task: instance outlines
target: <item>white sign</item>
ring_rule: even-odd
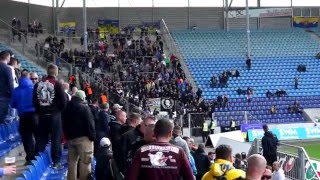
[[[250,9],[249,12],[250,17],[277,17],[292,16],[292,8],[266,8],[264,9]],[[228,16],[229,14],[229,18],[245,18],[246,16],[246,11],[244,10],[235,10],[233,11],[229,11]]]
[[[242,137],[242,132],[239,130],[235,131],[234,131],[222,133],[210,134],[209,137],[214,148],[215,147],[216,147],[220,138],[223,137],[227,138],[240,142],[245,142],[243,136]]]

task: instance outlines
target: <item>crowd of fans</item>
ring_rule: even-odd
[[[27,27],[23,27],[22,21],[20,19],[14,18],[13,18],[11,22],[12,32],[12,40],[14,40],[16,35],[17,37],[18,35],[18,40],[21,41],[21,37],[23,36],[25,41],[27,42],[27,35],[30,34],[32,38],[33,37],[37,37],[37,36],[40,32],[42,35],[43,31],[43,27],[41,22],[36,21],[36,20],[28,24]]]
[[[87,179],[91,174],[91,163],[94,156],[97,161],[95,175],[97,179],[165,179],[177,179],[181,177],[185,179],[210,179],[222,177],[229,179],[271,179],[270,175],[263,175],[267,172],[266,167],[272,158],[275,177],[282,176],[280,167],[270,154],[264,154],[267,160],[263,156],[256,154],[246,158],[246,154],[237,155],[234,161],[231,147],[227,145],[221,145],[215,148],[215,152],[205,153],[205,148],[203,144],[195,145],[193,140],[188,137],[181,137],[181,127],[174,124],[171,120],[165,119],[156,120],[151,116],[143,116],[136,112],[131,112],[128,116],[121,105],[115,104],[110,108],[108,102],[99,102],[94,98],[86,105],[86,93],[81,90],[77,90],[75,85],[70,89],[69,84],[63,81],[57,81],[58,67],[52,64],[48,65],[47,75],[39,79],[36,73],[25,70],[19,70],[19,62],[9,51],[2,51],[0,55],[0,84],[1,120],[3,124],[8,111],[9,105],[17,110],[20,118],[19,129],[26,155],[26,164],[30,164],[38,153],[44,151],[50,139],[51,143],[51,150],[52,168],[59,169],[63,168],[61,162],[61,144],[65,141],[65,145],[68,149],[68,179]],[[264,127],[266,132],[266,138],[262,140],[263,147],[270,145],[264,141],[277,142],[276,140],[264,140],[275,136]],[[4,174],[15,173],[15,167],[4,167]],[[15,89],[14,86],[16,80],[20,81]]]

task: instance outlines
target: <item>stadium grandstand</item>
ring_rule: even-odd
[[[236,180],[244,179],[303,180],[320,180],[320,0],[119,0],[0,0],[0,179],[31,180],[82,180],[91,179],[124,180],[162,179],[211,180],[219,179]]]

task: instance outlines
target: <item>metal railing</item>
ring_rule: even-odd
[[[194,81],[184,60],[185,59],[183,59],[178,47],[175,43],[173,38],[164,20],[165,19],[161,19],[160,24],[160,30],[164,39],[164,41],[169,49],[170,53],[172,54],[178,58],[184,72],[188,81],[189,81],[191,85],[195,91],[198,89]]]
[[[310,178],[306,178],[307,174],[306,175],[307,172],[309,177],[311,173],[313,175],[313,180],[317,179],[320,180],[320,177],[315,168],[312,164],[311,160],[303,147],[296,146],[284,143],[278,143],[278,148],[277,153],[278,161],[280,164],[285,173],[286,177],[295,180],[301,180],[308,179]],[[255,154],[262,154],[262,149],[261,140],[256,138],[252,144],[251,150],[248,155]]]
[[[6,43],[9,45],[14,42],[18,41],[18,44],[14,44],[16,45],[16,48],[21,48],[22,55],[23,54],[25,54],[25,48],[27,41],[27,35],[22,32],[18,29],[14,27],[2,19],[0,17],[0,24],[4,25],[7,29],[6,30],[2,29],[0,30],[5,31],[0,33],[4,33],[4,35],[8,37],[8,38]],[[15,36],[18,36],[18,40],[14,40]]]

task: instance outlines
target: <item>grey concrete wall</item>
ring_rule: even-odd
[[[123,26],[130,24],[141,24],[142,21],[157,21],[163,19],[165,20],[170,29],[184,29],[188,28],[188,7],[182,7],[175,8],[165,7],[155,7],[152,11],[152,8],[134,8],[124,7],[120,8],[114,7],[104,7],[100,8],[87,8],[88,27],[97,27],[97,19],[118,19],[120,10],[120,25]],[[190,24],[192,27],[195,23],[199,29],[223,29],[223,12],[221,7],[190,7]],[[26,27],[28,14],[28,4],[6,0],[0,0],[0,18],[9,23],[13,17],[20,18]],[[52,30],[52,8],[48,7],[31,4],[30,7],[30,20],[40,20],[48,30]],[[67,21],[75,21],[78,33],[83,32],[83,23],[82,8],[62,8],[59,16],[60,18],[60,22]],[[237,19],[230,19],[230,29],[243,29],[245,26],[245,20]],[[301,11],[308,9],[310,10],[312,15],[319,15],[318,8],[294,8],[294,15],[300,15]],[[257,26],[257,19],[252,19],[250,26],[255,29]],[[277,27],[281,28],[281,23],[276,21]],[[0,23],[0,27],[4,27],[4,23]],[[288,24],[287,23],[283,26],[286,28]]]

